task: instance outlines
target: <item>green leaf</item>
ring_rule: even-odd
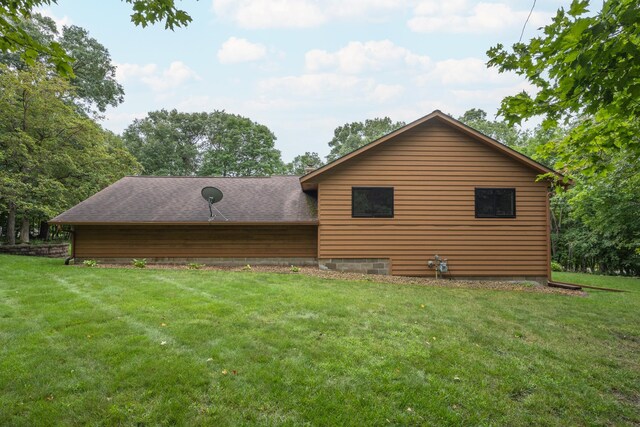
[[[570,5],[569,15],[573,17],[576,17],[583,14],[587,12],[588,4],[589,6],[589,1],[587,0],[573,0],[571,6]]]

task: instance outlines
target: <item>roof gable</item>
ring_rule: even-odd
[[[519,152],[487,136],[438,110],[435,111],[402,127],[343,156],[301,177],[300,182],[305,190],[313,188],[311,181],[337,166],[344,163],[357,156],[364,153],[373,148],[385,143],[406,132],[430,121],[436,120],[454,128],[469,136],[474,140],[487,146],[517,161],[541,174],[553,174],[563,179],[563,175],[541,164]]]

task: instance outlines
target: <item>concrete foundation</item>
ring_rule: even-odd
[[[391,267],[390,260],[386,258],[330,258],[326,259],[319,259],[317,264],[322,265],[331,270],[369,274],[376,274],[387,275],[391,274]]]

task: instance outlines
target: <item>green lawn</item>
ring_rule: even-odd
[[[474,290],[325,280],[293,274],[287,275],[210,271],[103,269],[64,266],[61,260],[0,256],[0,425],[158,425],[388,425],[640,425],[640,280],[561,274],[556,279],[626,289],[627,293],[589,291],[586,297],[504,291]]]

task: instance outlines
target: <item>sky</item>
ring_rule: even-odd
[[[117,0],[60,0],[56,3],[39,11],[62,25],[80,25],[108,49],[117,68],[117,78],[125,90],[125,103],[108,110],[102,125],[119,134],[135,119],[162,108],[190,112],[222,110],[247,117],[268,127],[277,136],[276,145],[286,162],[307,151],[314,151],[325,157],[334,129],[346,123],[387,116],[394,120],[413,121],[437,109],[457,117],[472,108],[482,108],[493,118],[503,97],[531,88],[522,77],[486,68],[486,50],[499,43],[509,46],[518,41],[534,1],[504,0],[188,0],[176,2],[194,18],[188,27],[170,31],[159,25],[143,28],[130,23],[131,5]],[[540,27],[548,23],[559,7],[567,7],[570,1],[544,0],[538,1],[524,30],[523,41],[540,34]]]

